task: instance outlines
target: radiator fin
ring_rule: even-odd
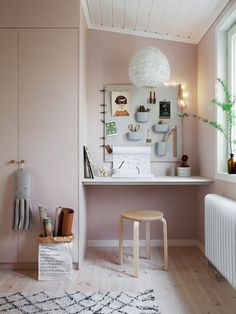
[[[210,262],[216,267],[219,271],[232,285],[236,290],[236,201],[229,199],[219,195],[213,194],[208,194],[205,198],[205,253]]]

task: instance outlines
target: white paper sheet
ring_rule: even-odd
[[[147,146],[137,146],[133,147],[125,146],[113,146],[113,177],[152,177],[151,170],[150,161],[151,147]]]

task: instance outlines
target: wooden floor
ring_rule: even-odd
[[[23,292],[50,291],[70,291],[74,290],[89,291],[95,291],[99,289],[106,291],[141,291],[152,288],[156,296],[157,303],[160,307],[163,314],[201,314],[199,313],[212,314],[218,313],[227,314],[236,314],[236,291],[224,280],[218,282],[209,268],[206,260],[202,253],[195,247],[169,247],[169,272],[162,271],[163,257],[161,248],[152,248],[152,257],[151,261],[141,258],[140,267],[141,269],[139,278],[132,277],[132,260],[131,249],[127,248],[124,249],[124,264],[121,266],[117,264],[118,256],[118,252],[117,248],[89,249],[86,261],[81,271],[75,271],[73,281],[67,282],[37,282],[37,271],[0,271],[0,293]],[[145,251],[141,249],[141,256],[144,256]]]

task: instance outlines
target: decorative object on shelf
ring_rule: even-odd
[[[112,116],[120,117],[125,116],[129,116],[130,114],[130,99],[131,97],[130,92],[115,92],[115,91],[111,93],[112,101]]]
[[[155,132],[160,133],[164,133],[168,132],[169,128],[169,124],[162,123],[164,122],[161,120],[160,119],[158,124],[155,124],[153,128]]]
[[[177,169],[177,172],[178,176],[183,177],[187,177],[191,176],[191,167],[188,165],[187,160],[188,162],[188,157],[187,155],[183,155],[182,157],[182,161],[180,165]]]
[[[182,157],[182,161],[180,167],[189,167],[188,162],[187,164],[188,159],[188,155],[183,155]]]
[[[128,127],[128,129],[131,131],[127,133],[128,140],[134,141],[138,141],[142,139],[143,137],[143,133],[144,132],[140,131],[139,132],[140,126],[138,123],[137,125],[129,124]]]
[[[100,167],[102,168],[98,168],[97,171],[97,176],[100,177],[107,177],[111,176],[111,171],[104,167]]]
[[[136,113],[136,121],[142,123],[148,122],[149,118],[149,116],[150,108],[145,108],[145,106],[141,105],[140,105]]]
[[[236,140],[233,136],[233,130],[236,126],[235,121],[235,115],[234,110],[236,99],[235,97],[233,97],[225,84],[219,77],[217,80],[222,88],[224,95],[224,100],[220,100],[215,97],[211,102],[211,104],[218,107],[222,109],[226,116],[226,125],[223,125],[214,120],[210,120],[204,117],[198,115],[185,112],[178,115],[183,118],[188,117],[196,118],[200,121],[216,128],[223,135],[225,139],[228,144],[229,154],[230,152],[230,158],[228,164],[228,174],[236,174],[236,161],[234,160],[233,145],[236,145]]]
[[[171,105],[170,101],[169,101],[163,100],[165,101],[160,101],[159,104],[159,118],[162,119],[170,119],[171,117]]]
[[[139,88],[152,88],[161,86],[164,83],[169,80],[170,76],[170,68],[169,63],[166,57],[160,50],[155,47],[144,47],[139,51],[135,54],[130,63],[129,68],[129,77],[132,83]]]
[[[169,167],[168,170],[168,175],[171,176],[175,176],[176,174],[176,167],[177,166],[173,165]]]
[[[106,136],[110,136],[117,135],[117,130],[115,121],[111,121],[113,122],[109,122],[105,123]]]
[[[236,160],[234,159],[234,155],[235,154],[231,153],[227,163],[228,169],[228,173],[231,174],[236,174]]]
[[[146,146],[147,145],[152,146],[151,130],[152,129],[147,129]]]

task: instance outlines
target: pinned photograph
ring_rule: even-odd
[[[117,131],[116,124],[113,120],[112,122],[109,122],[105,123],[106,135],[107,136],[112,136],[117,134]]]
[[[130,114],[130,101],[131,97],[130,92],[113,92],[111,93],[112,101],[112,116],[120,117],[123,116],[129,116]]]
[[[162,119],[170,119],[171,115],[171,106],[170,101],[160,101],[159,104],[159,117]]]

